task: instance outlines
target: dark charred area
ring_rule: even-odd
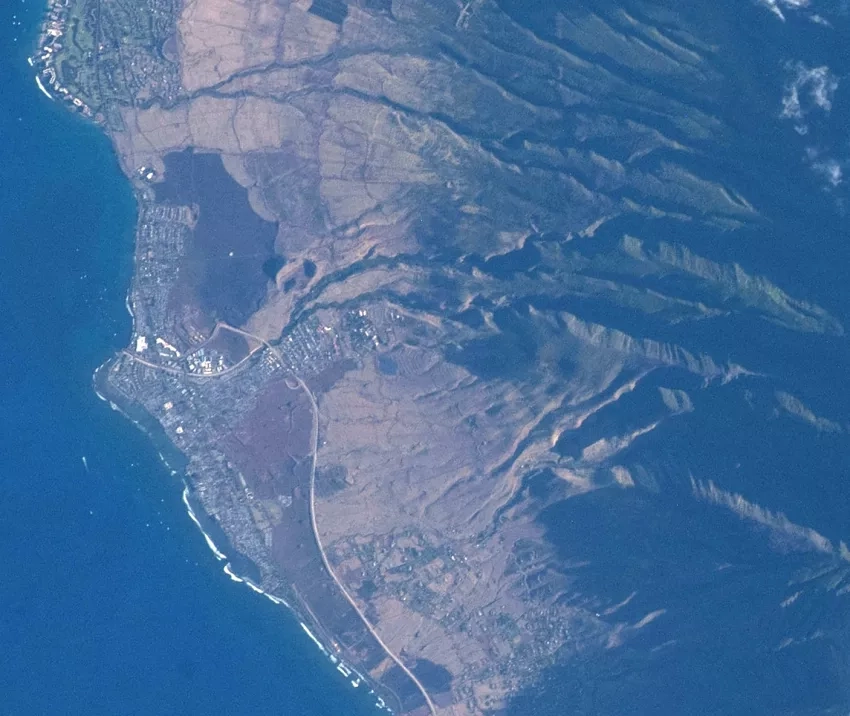
[[[309,386],[314,393],[321,393],[329,390],[348,372],[357,368],[356,362],[352,359],[345,359],[336,361],[323,370],[314,377],[310,378],[308,382]]]
[[[375,13],[390,15],[392,14],[392,0],[361,0],[361,4],[367,11]]]
[[[369,633],[360,617],[340,591],[325,567],[311,530],[309,492],[297,487],[293,492],[291,502],[285,508],[285,517],[272,531],[272,557],[280,572],[289,583],[300,609],[311,616],[315,624],[333,647],[341,650],[348,658],[365,668],[371,677],[397,695],[398,703],[392,705],[398,711],[406,700],[412,703],[412,695],[419,692],[409,678],[399,670],[400,677],[393,672],[385,652]]]
[[[382,682],[395,693],[401,700],[404,713],[412,712],[426,704],[421,692],[399,666],[395,665],[383,677]]]
[[[376,365],[381,373],[388,376],[395,376],[398,372],[398,365],[394,359],[389,356],[384,354],[381,354],[376,357]]]
[[[348,12],[348,8],[346,4],[343,0],[314,0],[309,10],[309,12],[340,26],[347,16]]]
[[[270,385],[259,398],[254,409],[245,418],[224,440],[226,454],[242,473],[247,483],[257,496],[265,498],[288,497],[297,489],[304,491],[308,490],[310,451],[309,445],[311,420],[309,403],[301,391],[289,389],[283,380]]]
[[[275,281],[278,273],[287,263],[285,258],[276,254],[263,262],[263,271],[270,281]]]
[[[274,255],[274,243],[277,231],[276,225],[261,218],[251,209],[246,190],[234,181],[224,168],[220,155],[197,153],[190,149],[169,154],[164,159],[166,167],[164,182],[155,185],[156,201],[196,207],[197,219],[182,264],[179,283],[186,284],[188,291],[178,291],[181,301],[188,302],[189,295],[213,319],[240,326],[257,310],[266,294],[269,279],[264,269],[265,262]]]
[[[347,477],[347,469],[342,465],[331,465],[321,468],[317,468],[315,479],[315,489],[317,497],[322,498],[329,497],[338,492],[344,489],[348,486]]]
[[[452,675],[446,668],[435,663],[427,659],[418,659],[412,667],[412,671],[417,678],[430,693],[441,693],[450,691],[452,682]]]

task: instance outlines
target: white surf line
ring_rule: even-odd
[[[348,680],[353,673],[356,677],[349,682],[353,688],[358,688],[362,682],[364,678],[357,670],[350,667],[327,650],[321,642],[303,622],[299,622],[305,632],[325,656],[336,666],[336,670]],[[232,581],[245,584],[255,592],[264,596],[274,603],[292,609],[291,605],[284,600],[268,593],[249,579],[237,575],[233,570],[230,563],[226,562],[223,571]],[[219,560],[227,561],[226,555],[219,550],[209,536],[203,529],[188,499],[189,493],[189,487],[184,483],[182,498],[188,514],[206,539],[208,545]],[[124,414],[120,407],[94,389],[98,398],[109,403],[112,409],[119,413]],[[385,701],[378,696],[376,706],[387,711],[392,714],[392,710],[386,706]],[[159,457],[167,464],[160,452]],[[173,469],[171,474],[177,474]]]
[[[40,79],[39,75],[35,75],[35,80],[41,92],[52,101],[54,101],[54,97],[50,94],[44,86]]]
[[[178,476],[178,471],[172,468],[168,461],[162,453],[158,451],[158,455],[161,461],[166,467],[170,472],[171,476]]]
[[[182,498],[187,510],[189,516],[196,525],[203,535],[210,549],[221,562],[227,559],[226,555],[219,550],[213,541],[203,528],[188,500],[189,490],[188,486],[185,485]]]
[[[289,607],[290,605],[284,600],[280,598],[274,596],[266,592],[263,592],[263,595],[275,604],[284,606]]]
[[[249,579],[245,578],[241,578],[241,581],[247,585],[251,589],[257,593],[263,595],[275,604],[282,605],[289,607],[287,602],[266,592],[261,588]]]
[[[243,583],[245,581],[239,577],[232,571],[229,561],[222,570],[229,576],[232,581],[239,583]]]
[[[310,638],[324,654],[329,655],[325,647],[312,632],[303,622],[299,622],[305,632]]]
[[[346,679],[350,679],[350,683],[353,688],[358,688],[362,682],[364,678],[357,670],[349,666],[343,661],[337,658],[334,654],[330,653],[317,637],[313,633],[303,622],[299,622],[302,628],[308,636],[316,645],[319,649],[335,666],[337,671]],[[388,711],[393,712],[385,704],[379,697],[375,705]],[[350,678],[353,674],[355,678]],[[374,694],[374,691],[369,692]]]
[[[123,415],[123,414],[119,407],[114,402],[110,400],[99,391],[95,384],[94,392],[98,399],[108,404],[112,410],[119,413]],[[100,368],[99,368],[94,371],[93,378],[96,376]],[[94,383],[94,379],[92,382]]]
[[[282,605],[289,608],[291,606],[284,600],[274,596],[266,592],[250,580],[239,576],[233,572],[231,565],[229,562],[224,566],[223,571],[229,576],[232,581],[245,584],[254,591],[261,594],[274,603],[278,605]]]
[[[321,642],[303,622],[299,622],[302,628],[323,654],[328,657],[339,673],[348,680],[353,688],[358,688],[363,680],[363,676],[332,653],[331,654]],[[234,572],[229,561],[223,568],[224,573],[234,582],[245,584],[254,591],[268,598],[274,603],[291,608],[286,601],[269,594],[250,580],[239,576]],[[375,705],[386,708],[381,703]]]

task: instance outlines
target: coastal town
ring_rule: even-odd
[[[209,338],[194,346],[154,335],[140,336],[103,373],[98,389],[129,416],[138,408],[157,419],[155,431],[190,458],[188,468],[192,496],[223,536],[216,542],[227,544],[227,552],[237,551],[253,585],[290,605],[305,623],[304,628],[344,676],[355,674],[354,687],[365,677],[376,691],[377,705],[395,713],[417,713],[422,704],[420,693],[368,632],[353,606],[339,595],[312,529],[313,491],[327,492],[326,483],[334,480],[325,470],[316,470],[310,435],[303,431],[311,422],[312,387],[317,390],[333,368],[371,359],[367,352],[375,346],[375,330],[366,316],[354,314],[336,330],[313,316],[301,321],[275,345],[264,343],[231,326],[219,323]],[[257,396],[266,396],[263,409],[290,415],[282,424],[265,422],[269,419],[258,411]]]
[[[153,0],[141,4],[128,0],[51,0],[38,42],[38,50],[28,61],[36,71],[36,82],[43,93],[68,105],[70,109],[99,124],[115,129],[121,127],[120,107],[153,100],[173,102],[180,92],[176,65],[176,49],[173,31],[178,4],[177,0]]]
[[[134,271],[126,302],[134,325],[128,342],[96,372],[95,386],[102,398],[144,430],[175,473],[175,488],[228,576],[292,609],[309,637],[351,686],[399,716],[479,716],[508,712],[515,695],[534,690],[551,667],[614,652],[656,618],[655,610],[620,618],[631,596],[605,601],[574,586],[588,562],[556,545],[540,517],[552,506],[658,488],[650,468],[633,460],[633,446],[697,408],[694,394],[751,374],[710,344],[681,345],[675,328],[738,317],[815,335],[838,335],[843,328],[830,314],[684,239],[706,230],[728,232],[762,221],[753,205],[694,160],[718,130],[716,118],[684,99],[668,99],[656,87],[688,77],[695,87],[714,75],[700,50],[667,37],[663,54],[649,46],[661,31],[643,18],[621,17],[586,28],[593,47],[575,55],[537,36],[495,3],[410,0],[52,0],[31,65],[41,91],[104,130],[137,201]],[[630,65],[659,69],[645,86],[613,77],[606,48],[619,48]],[[670,229],[677,242],[627,234],[648,217]],[[682,288],[698,283],[697,299]]]
[[[295,610],[306,633],[354,688],[369,688],[379,708],[410,716],[481,712],[500,708],[507,694],[536,675],[578,626],[556,602],[561,585],[546,569],[550,554],[533,539],[526,546],[503,549],[503,537],[471,522],[466,536],[452,527],[454,505],[444,512],[441,528],[426,521],[376,528],[368,527],[383,512],[382,488],[359,496],[358,456],[395,450],[388,436],[405,421],[445,427],[447,452],[454,450],[454,437],[487,430],[474,397],[449,420],[414,419],[418,404],[444,404],[442,380],[472,386],[471,376],[451,378],[441,356],[440,318],[370,276],[392,275],[392,259],[373,258],[366,230],[352,226],[326,238],[352,266],[329,261],[326,245],[297,251],[298,239],[282,230],[291,215],[311,226],[323,210],[300,207],[311,195],[310,172],[289,170],[290,155],[254,154],[247,162],[263,181],[277,182],[275,171],[292,178],[297,191],[264,190],[261,200],[244,186],[251,183],[219,155],[185,145],[175,152],[120,155],[138,202],[134,276],[126,304],[133,318],[133,338],[96,376],[97,392],[144,430],[185,479],[184,502],[230,577]],[[176,0],[55,0],[50,7],[32,65],[41,91],[103,127],[120,148],[132,135],[138,114],[192,102],[181,86]],[[308,20],[323,32],[346,21],[347,5],[325,2],[309,8]],[[415,471],[424,478],[451,481],[459,467],[436,451]],[[416,439],[399,453],[416,460],[430,451]],[[374,236],[398,242],[401,230],[378,224]],[[486,577],[500,563],[508,589]],[[363,240],[362,249],[345,236],[354,229]],[[367,446],[346,448],[346,441],[363,437]],[[423,494],[400,513],[412,515]],[[354,516],[354,525],[344,534],[337,530]],[[324,517],[342,507],[345,517]],[[294,23],[305,16],[293,5]],[[392,471],[384,484],[393,493]],[[379,402],[357,407],[361,398]],[[495,409],[489,422],[502,423]]]

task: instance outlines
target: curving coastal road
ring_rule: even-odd
[[[431,716],[437,716],[436,707],[421,682],[391,649],[386,645],[333,570],[321,541],[317,523],[315,505],[315,480],[317,461],[319,422],[318,404],[314,395],[307,385],[299,376],[292,374],[299,387],[303,390],[311,405],[312,420],[310,444],[311,456],[311,464],[309,484],[309,509],[312,532],[324,567],[345,598],[354,610],[370,634],[395,664],[407,675],[420,691]],[[257,336],[223,322],[219,322],[215,329],[224,328],[256,342],[271,351],[284,366],[285,362],[279,350],[267,341]],[[174,374],[187,374],[186,371],[156,364],[125,350],[124,354],[131,359],[152,368]],[[215,379],[234,370],[259,349],[253,349],[248,356],[237,364],[224,371],[209,375],[195,375],[200,379]]]
[[[437,716],[436,707],[422,684],[407,666],[392,651],[382,640],[365,615],[334,572],[328,559],[321,540],[316,519],[315,500],[315,477],[317,461],[319,422],[318,406],[315,397],[306,384],[301,378],[293,374],[296,381],[307,397],[311,405],[312,415],[311,444],[311,460],[309,508],[313,534],[325,568],[346,599],[358,615],[367,629],[388,655],[411,680],[420,691],[428,707],[431,716]],[[266,341],[254,335],[223,323],[226,328],[247,338],[260,342],[276,355],[283,365],[283,357],[278,349]]]

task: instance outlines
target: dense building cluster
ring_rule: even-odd
[[[180,84],[176,61],[176,40],[173,35],[179,3],[175,0],[115,0],[109,3],[98,0],[54,0],[49,7],[42,29],[38,49],[29,62],[39,70],[39,84],[47,94],[58,96],[84,115],[115,129],[121,128],[120,107],[158,100],[170,104],[179,96]]]
[[[167,363],[175,360],[191,346],[193,338],[199,337],[175,331],[173,312],[169,307],[170,289],[177,279],[180,264],[184,256],[190,232],[191,212],[187,207],[182,207],[144,202],[140,204],[136,243],[136,269],[135,280],[138,287],[133,291],[132,306],[135,326],[137,351]],[[166,334],[169,338],[166,345],[162,343]]]

